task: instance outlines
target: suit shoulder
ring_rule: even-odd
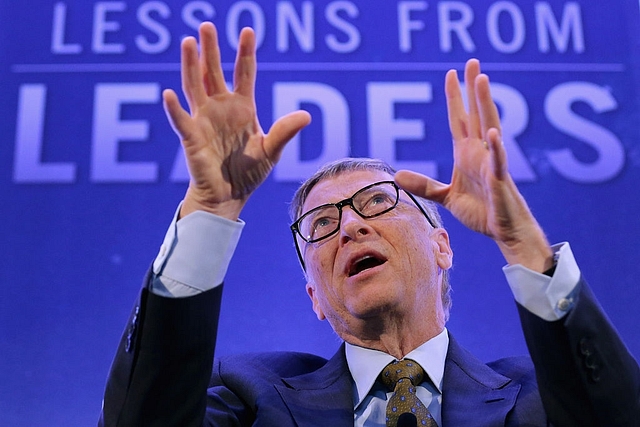
[[[525,384],[535,384],[536,380],[535,375],[535,369],[532,361],[529,356],[522,355],[502,358],[488,363],[487,364],[490,368],[504,376],[518,383]]]
[[[327,359],[310,353],[279,351],[272,352],[258,352],[224,356],[217,359],[216,363],[221,370],[234,372],[238,370],[247,371],[253,370],[261,372],[263,376],[267,372],[280,377],[291,377],[305,374],[321,368],[327,363]]]

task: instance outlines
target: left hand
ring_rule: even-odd
[[[509,264],[520,263],[539,272],[551,267],[553,254],[544,234],[517,188],[508,170],[506,151],[502,142],[498,110],[491,97],[488,76],[480,73],[480,62],[472,58],[465,66],[465,84],[469,108],[465,110],[459,81],[455,69],[447,73],[445,83],[449,123],[453,141],[454,166],[450,184],[446,184],[423,175],[408,171],[399,171],[395,178],[398,184],[408,191],[439,203],[447,209],[461,222],[470,229],[484,234],[495,240]]]

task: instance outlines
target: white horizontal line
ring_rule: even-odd
[[[445,71],[451,69],[463,69],[465,63],[459,62],[281,62],[262,62],[258,64],[259,71],[403,71]],[[69,64],[14,64],[11,69],[13,73],[67,73],[136,72],[178,72],[180,68],[180,63],[71,63]],[[482,64],[482,70],[487,71],[547,72],[625,72],[625,65],[620,63],[509,63],[487,62]],[[223,70],[230,72],[233,68],[233,63],[222,63]]]
[[[12,67],[12,72],[17,73],[88,73],[111,72],[175,72],[180,70],[180,65],[177,63],[71,63],[69,64],[14,64]]]

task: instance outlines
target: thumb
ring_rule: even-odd
[[[189,134],[189,127],[191,123],[191,115],[185,111],[180,104],[177,94],[172,89],[165,89],[162,94],[163,98],[163,105],[165,113],[174,132],[183,140],[187,139]]]
[[[394,179],[396,183],[403,189],[411,193],[416,196],[422,197],[440,204],[443,204],[447,194],[449,186],[441,182],[422,174],[407,170],[400,170],[395,174]]]
[[[293,137],[311,122],[311,117],[309,113],[303,110],[299,110],[288,114],[278,119],[269,130],[264,140],[264,149],[269,159],[275,163],[278,161],[285,146]]]

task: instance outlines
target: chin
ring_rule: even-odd
[[[401,303],[397,303],[386,300],[384,301],[368,301],[364,304],[354,304],[351,308],[350,312],[352,316],[361,320],[365,320],[374,318],[378,318],[382,316],[387,316],[396,311],[397,311],[398,307],[404,305]]]

